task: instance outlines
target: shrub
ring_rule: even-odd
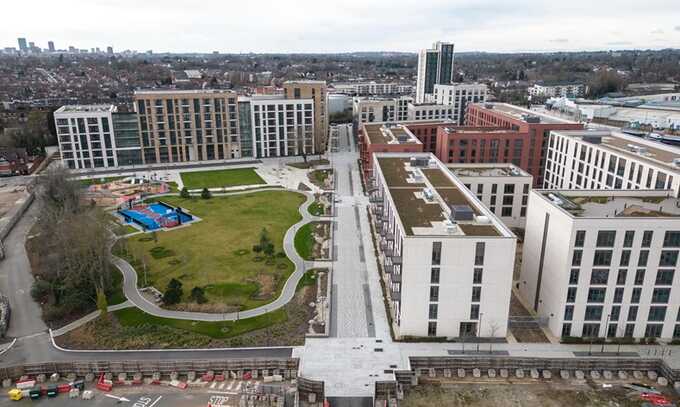
[[[190,296],[190,300],[199,304],[203,304],[207,302],[207,298],[205,296],[204,288],[196,286],[191,291]]]
[[[204,199],[210,199],[212,195],[211,196],[211,192],[207,189],[209,188],[203,188],[202,192],[201,193],[201,198]]]
[[[183,187],[180,192],[180,197],[186,199],[190,198],[190,195],[188,190],[187,187]]]
[[[182,284],[179,280],[173,278],[170,281],[163,296],[163,302],[167,305],[172,305],[176,304],[180,302],[183,295]]]

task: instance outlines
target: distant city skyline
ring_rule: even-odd
[[[130,0],[65,0],[60,2],[26,1],[3,4],[3,14],[10,17],[0,27],[0,47],[17,47],[17,38],[22,37],[44,49],[53,40],[57,49],[66,49],[70,46],[83,49],[112,47],[116,50],[167,52],[280,53],[319,53],[381,51],[416,52],[436,40],[456,42],[456,51],[525,52],[676,48],[680,46],[680,13],[676,0],[651,0],[644,2],[629,0],[606,0],[598,2],[578,0],[557,4],[534,0],[503,1],[499,0],[376,0],[369,1],[349,0],[327,4],[310,0],[283,1],[259,0],[237,3],[206,0],[201,7],[188,6],[185,1],[174,0],[137,2]],[[39,10],[39,13],[26,13],[26,10]]]

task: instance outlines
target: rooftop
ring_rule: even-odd
[[[395,205],[395,209],[404,228],[405,234],[411,236],[487,236],[508,237],[512,235],[444,166],[430,154],[391,154],[377,153],[375,157],[386,186]]]
[[[405,125],[397,124],[367,123],[369,124],[364,124],[364,132],[371,144],[422,144]]]
[[[577,124],[576,122],[552,116],[513,105],[504,103],[484,103],[484,107],[492,110],[501,112],[517,120],[528,122],[533,119],[536,123],[549,124]]]
[[[615,190],[539,190],[538,193],[554,205],[564,210],[574,217],[579,218],[641,218],[680,217],[680,200],[673,197],[671,191],[639,190]]]
[[[65,105],[58,109],[55,113],[96,113],[115,112],[117,108],[113,105]]]
[[[527,172],[516,166],[510,163],[478,164],[471,164],[451,163],[446,166],[457,176],[461,178],[468,177],[532,177]]]
[[[572,137],[599,147],[628,157],[655,165],[664,167],[675,172],[680,172],[680,167],[673,162],[677,160],[680,161],[680,148],[633,136],[617,132],[606,130],[602,131],[584,130],[582,131],[560,131],[555,133],[562,135]]]
[[[220,89],[195,89],[191,90],[169,89],[145,89],[141,90],[135,90],[134,93],[135,96],[152,95],[174,94],[181,95],[189,95],[212,94],[234,94],[236,93],[230,90]]]

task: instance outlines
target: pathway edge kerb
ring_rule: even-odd
[[[10,344],[10,345],[6,347],[6,348],[1,351],[0,352],[0,356],[7,352],[13,347],[17,340],[17,338],[14,338]]]
[[[123,286],[125,297],[140,310],[151,315],[164,318],[210,322],[232,321],[260,316],[283,307],[293,299],[297,285],[304,274],[304,261],[294,248],[294,238],[299,228],[306,224],[319,219],[309,213],[308,208],[314,201],[314,195],[310,192],[284,188],[279,189],[264,188],[259,189],[220,194],[214,194],[214,196],[227,196],[278,190],[299,193],[308,198],[299,206],[298,211],[303,218],[291,226],[285,233],[283,243],[283,250],[295,266],[295,270],[286,281],[280,295],[273,301],[265,305],[246,311],[218,314],[165,310],[152,303],[141,295],[137,286],[137,274],[133,267],[125,260],[111,253],[114,264],[123,275]]]
[[[85,349],[72,349],[64,348],[58,345],[55,340],[51,328],[49,332],[51,344],[56,349],[63,352],[74,353],[121,353],[142,352],[151,353],[158,352],[156,353],[165,352],[203,352],[226,351],[241,351],[264,350],[274,350],[289,349],[293,350],[294,347],[288,346],[251,347],[235,348],[191,348],[181,349],[183,348],[175,349],[127,349],[117,350],[113,349],[109,350],[101,349],[95,349],[91,350]]]

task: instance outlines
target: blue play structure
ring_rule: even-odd
[[[176,208],[163,202],[155,202],[157,203],[137,205],[127,209],[119,210],[119,214],[123,217],[126,223],[134,223],[140,226],[145,230],[156,230],[162,228],[169,228],[193,221],[193,216],[185,212],[180,208]]]

